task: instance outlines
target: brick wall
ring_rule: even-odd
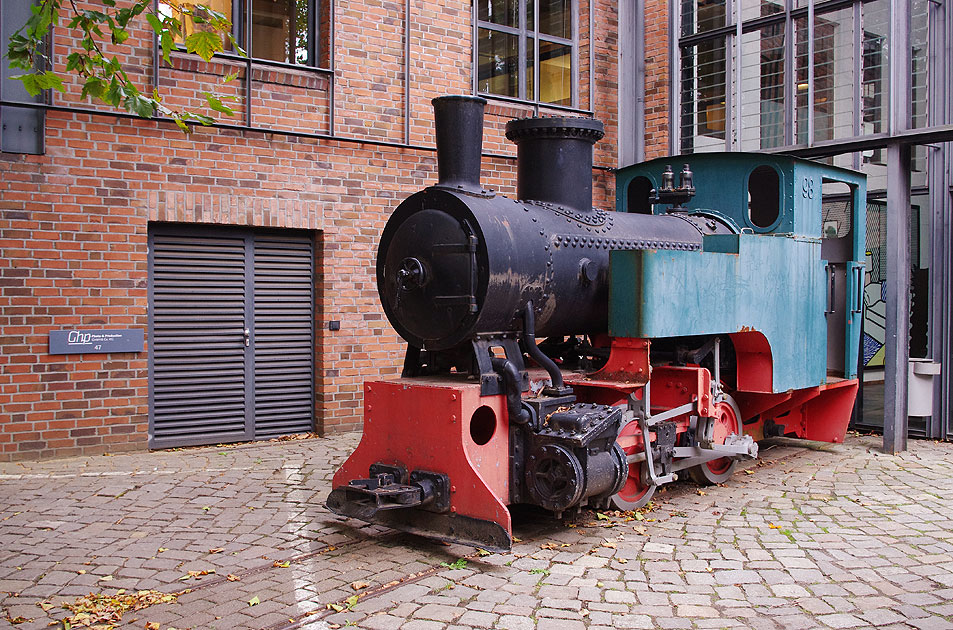
[[[312,229],[318,249],[317,429],[331,433],[360,427],[362,381],[397,376],[405,348],[384,317],[378,299],[374,269],[377,240],[390,212],[405,196],[437,179],[429,100],[435,96],[472,91],[472,29],[469,6],[451,0],[411,2],[410,147],[384,146],[372,142],[404,143],[404,2],[353,0],[336,3],[334,99],[335,138],[300,137],[286,132],[330,133],[330,73],[254,66],[252,98],[253,125],[272,129],[273,133],[209,127],[185,136],[170,123],[55,110],[47,113],[45,156],[0,154],[0,461],[147,448],[148,372],[146,353],[49,355],[48,331],[69,328],[147,328],[147,233],[151,221]],[[596,150],[596,165],[614,166],[617,116],[615,14],[613,2],[594,0],[595,94],[588,94],[588,42],[581,47],[581,104],[607,123],[607,136]],[[195,91],[215,86],[219,76],[237,69],[240,77],[221,89],[240,98],[233,106],[244,112],[244,67],[228,62],[200,64],[179,54],[171,67],[162,67],[160,83],[171,105],[195,104]],[[532,114],[532,107],[491,100],[484,151],[500,155],[483,159],[484,184],[510,196],[515,190],[515,149],[501,137],[504,123],[511,117]],[[614,183],[610,172],[595,170],[595,205],[611,208]],[[151,78],[151,46],[138,45],[131,58],[146,89]],[[74,84],[55,104],[81,106]],[[60,60],[68,53],[69,38],[56,40]],[[341,331],[328,331],[326,321],[340,320]],[[579,23],[586,28],[585,6]]]

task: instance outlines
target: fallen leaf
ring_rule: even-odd
[[[210,510],[210,506],[204,506],[203,505],[202,510],[207,512],[208,511]]]
[[[160,547],[157,552],[160,553],[167,551],[167,548]]]
[[[748,475],[753,475],[754,473],[754,471],[745,469],[743,472]]]
[[[54,607],[53,603],[46,601],[42,601],[44,602],[38,602],[37,604],[42,610],[47,611],[48,611]]]
[[[356,591],[368,588],[370,585],[370,583],[365,581],[355,581],[350,584],[351,588]]]
[[[625,564],[629,561],[625,558],[617,558],[618,562],[622,564]]]
[[[147,622],[145,625],[146,630],[159,630],[160,628],[160,623],[158,622]]]
[[[615,549],[617,546],[615,542],[605,541],[601,543],[602,547]]]
[[[644,519],[644,516],[640,513],[637,512],[635,515],[636,520],[641,521],[645,520]]]
[[[772,529],[780,529],[780,526],[773,523],[768,523],[768,527]]]
[[[637,533],[641,535],[646,535],[647,531],[645,527],[640,525],[633,526],[633,530]]]
[[[209,570],[189,570],[186,575],[179,578],[179,580],[186,580],[193,579],[199,580],[203,576],[217,573],[215,569]]]
[[[478,556],[483,557],[487,556],[492,555],[491,552],[487,551],[488,550],[478,548],[477,551]]]
[[[349,597],[344,601],[350,611],[357,603],[360,597],[361,596],[356,594]]]
[[[596,512],[597,520],[610,520],[609,516],[606,515],[602,513]]]
[[[697,492],[698,495],[703,496],[707,495],[708,494],[704,491],[700,489],[698,489]]]
[[[15,617],[7,617],[7,620],[12,624],[16,625],[24,623],[32,622],[34,620],[31,618],[27,618],[20,616]]]
[[[336,612],[341,612],[346,609],[345,608],[345,607],[335,603],[328,603],[326,607],[330,610],[334,610]]]
[[[209,549],[209,554],[212,554],[221,553],[225,551],[225,547],[217,547],[215,548]]]
[[[240,581],[240,577],[233,574],[228,574],[226,577],[227,580],[232,582],[236,581]]]
[[[288,568],[290,565],[290,561],[277,561],[277,560],[273,562],[273,567],[278,568]]]
[[[249,600],[248,601],[249,606],[254,606],[260,604],[260,600],[258,596],[255,596]]]
[[[88,573],[87,572],[87,571],[83,569],[81,569],[76,572],[81,575]],[[18,569],[21,567],[17,567]]]
[[[107,575],[100,578],[100,581],[111,581],[113,580],[113,576],[111,575]]]

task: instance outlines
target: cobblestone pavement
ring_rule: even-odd
[[[639,518],[584,512],[571,527],[535,514],[517,517],[518,543],[512,553],[480,556],[472,548],[439,544],[333,516],[322,506],[332,472],[357,443],[356,434],[331,438],[0,465],[0,628],[40,629],[71,614],[60,606],[88,594],[152,589],[179,594],[176,601],[125,613],[117,627],[152,628],[315,630],[351,625],[374,629],[498,628],[502,629],[653,628],[953,628],[953,445],[912,440],[909,451],[896,457],[879,454],[880,437],[851,437],[846,445],[822,450],[762,445],[762,458],[721,486],[701,489],[686,480],[656,495],[657,509]]]

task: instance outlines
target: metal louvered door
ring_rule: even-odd
[[[213,232],[191,227],[160,226],[150,230],[149,287],[150,317],[150,405],[149,444],[156,448],[248,440],[313,430],[313,391],[313,255],[309,236],[282,236],[225,230]]]
[[[288,237],[258,235],[254,242],[254,438],[261,439],[311,431],[313,424],[314,343],[313,254],[310,240]]]

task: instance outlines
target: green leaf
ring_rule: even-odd
[[[602,513],[596,513],[597,519],[598,520],[610,520],[609,516],[606,515]]]
[[[81,94],[81,98],[93,97],[98,99],[102,97],[105,88],[104,83],[100,78],[93,76],[87,78],[83,86]]]
[[[218,34],[204,31],[200,31],[190,34],[185,41],[187,52],[198,54],[204,61],[209,61],[215,53],[223,50],[222,41]]]
[[[104,5],[111,7],[115,7],[116,5],[115,0],[101,0]]]
[[[184,134],[188,135],[192,133],[192,129],[188,126],[181,116],[174,116],[173,119],[175,123]]]
[[[123,28],[116,28],[111,30],[111,40],[113,44],[121,44],[129,38],[129,32]]]
[[[236,112],[223,103],[219,97],[214,94],[207,92],[204,93],[209,106],[212,110],[232,116]]]
[[[170,53],[174,46],[174,40],[172,35],[168,31],[164,31],[160,37],[160,43],[162,51],[162,57],[165,62],[171,65]]]
[[[236,38],[230,33],[226,33],[229,41],[235,53],[243,57],[247,57],[248,56],[246,52],[242,47],[238,45]]]
[[[159,17],[152,13],[146,14],[146,19],[154,31],[156,35],[161,35],[163,28],[162,23]]]
[[[16,80],[20,80],[26,90],[30,96],[37,96],[42,90],[39,86],[37,80],[36,75],[32,74],[28,74],[24,75],[18,75],[9,77]]]
[[[55,89],[61,92],[65,92],[65,88],[60,77],[52,71],[48,71],[36,74],[36,82],[40,89]]]
[[[249,606],[253,606],[258,605],[260,604],[260,600],[258,596],[255,596],[249,600],[248,601]]]
[[[108,104],[118,107],[127,97],[126,91],[114,75],[109,85],[103,93],[101,97]]]
[[[356,595],[352,595],[345,600],[346,605],[349,610],[353,609],[357,603],[359,599],[359,595],[355,594]]]
[[[197,122],[204,126],[208,126],[214,124],[214,119],[208,116],[191,112],[186,112],[184,115],[190,120]]]
[[[146,118],[150,118],[155,115],[156,102],[152,99],[137,93],[130,96],[124,104],[125,108],[129,111],[136,114],[141,117]]]

